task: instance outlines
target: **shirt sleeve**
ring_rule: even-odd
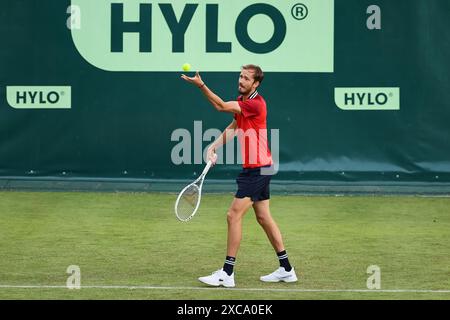
[[[252,117],[258,116],[261,112],[261,104],[258,100],[252,99],[250,100],[242,101],[238,101],[243,116],[247,118]]]

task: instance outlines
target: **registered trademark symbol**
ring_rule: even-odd
[[[393,97],[393,93],[391,93],[393,92],[389,93],[389,97]]]
[[[61,91],[60,94],[62,96],[65,94],[64,91]]]
[[[292,7],[291,12],[292,16],[297,20],[304,20],[308,15],[308,9],[305,4],[299,3],[297,4],[296,4]]]

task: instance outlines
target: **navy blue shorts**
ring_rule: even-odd
[[[261,168],[243,168],[243,171],[239,175],[236,180],[238,187],[235,197],[240,199],[248,197],[254,202],[270,199],[270,185],[271,175],[261,175]]]

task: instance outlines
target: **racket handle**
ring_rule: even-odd
[[[209,170],[210,169],[212,165],[212,161],[210,160],[209,160],[206,165],[206,166],[203,171],[202,174],[202,175],[206,175]]]

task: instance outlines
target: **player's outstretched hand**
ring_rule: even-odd
[[[198,71],[197,71],[194,77],[189,77],[184,74],[181,75],[181,78],[188,82],[193,84],[197,86],[197,87],[201,87],[203,84],[202,78],[201,77]]]

